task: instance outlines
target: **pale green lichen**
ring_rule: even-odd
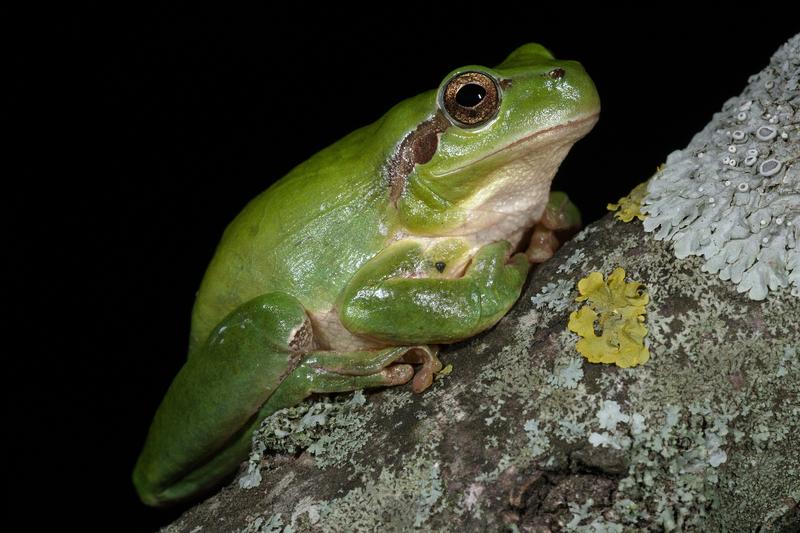
[[[532,304],[539,310],[543,312],[557,313],[567,308],[571,303],[571,296],[574,290],[574,285],[567,280],[560,280],[555,283],[549,283],[543,287],[539,293],[531,297]]]
[[[525,422],[524,429],[528,439],[528,449],[531,456],[536,457],[541,455],[549,449],[550,445],[550,440],[547,433],[542,430],[539,426],[539,422],[533,418]]]
[[[302,523],[311,526],[319,523],[321,519],[321,504],[309,496],[306,496],[299,501],[294,508],[290,518],[290,523],[293,527],[302,521]]]
[[[584,373],[582,368],[583,362],[579,357],[573,356],[563,356],[556,360],[552,374],[547,377],[548,384],[558,388],[575,388],[583,377]]]
[[[600,428],[610,430],[615,432],[619,423],[628,423],[631,418],[627,415],[623,414],[618,403],[612,400],[604,400],[601,409],[597,412],[596,417]]]
[[[352,396],[322,397],[312,400],[307,400],[298,405],[280,410],[264,420],[259,430],[254,433],[254,440],[272,451],[293,454],[313,444],[328,431],[325,427],[329,422],[335,425],[339,424],[338,418],[332,419],[332,415],[339,413],[348,413],[354,408],[360,407],[364,402],[364,397],[362,391],[356,391]]]
[[[312,400],[307,400],[296,406],[280,410],[263,421],[260,428],[253,433],[253,448],[246,472],[238,479],[241,488],[254,488],[261,483],[260,465],[264,453],[283,453],[294,454],[304,449],[316,457],[318,464],[322,466],[340,464],[365,445],[366,441],[362,429],[372,415],[371,410],[362,408],[366,401],[362,391],[358,390],[349,396],[323,397]]]
[[[598,232],[598,226],[594,224],[590,224],[584,228],[574,236],[572,240],[577,243],[581,242],[587,239],[592,235]]]
[[[701,132],[695,135],[687,147],[668,155],[666,165],[650,181],[642,210],[648,214],[642,227],[656,239],[671,242],[676,259],[699,255],[704,259],[702,269],[734,284],[737,290],[753,300],[763,300],[773,291],[791,288],[783,293],[800,297],[800,199],[800,173],[796,165],[800,155],[800,115],[797,111],[797,81],[800,77],[800,35],[795,35],[775,54],[767,67],[753,77],[740,96],[729,99]]]
[[[244,528],[240,529],[240,533],[293,533],[294,529],[290,526],[285,524],[280,513],[269,516],[271,517],[258,516],[253,518]]]
[[[414,460],[404,464],[402,469],[382,468],[376,479],[366,481],[366,483],[349,491],[342,497],[331,499],[319,508],[320,527],[322,531],[338,532],[343,530],[356,531],[369,531],[374,529],[376,523],[392,524],[391,528],[385,529],[399,531],[421,527],[434,514],[443,508],[442,498],[445,489],[441,475],[439,461],[435,460],[433,451],[440,437],[433,433],[425,444],[416,446],[413,452]],[[391,493],[387,495],[385,487],[391,487]]]
[[[621,533],[625,530],[621,524],[607,521],[604,517],[599,517],[590,510],[594,503],[593,499],[589,498],[582,504],[578,504],[574,502],[568,502],[569,509],[572,516],[570,521],[565,526],[565,531],[576,533]],[[581,524],[588,519],[592,520],[585,524]]]
[[[402,390],[395,394],[389,396],[386,401],[382,402],[378,407],[378,408],[382,416],[391,416],[397,410],[411,403],[412,402],[413,394],[410,390]]]
[[[558,266],[557,271],[560,274],[564,274],[571,273],[575,270],[582,270],[586,262],[586,255],[582,249],[579,248],[567,258]]]
[[[586,433],[586,423],[571,419],[567,419],[563,420],[560,420],[557,427],[554,431],[554,435],[568,443],[573,443],[585,437]]]

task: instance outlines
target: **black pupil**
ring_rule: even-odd
[[[469,107],[469,108],[477,106],[482,100],[486,94],[486,90],[482,86],[473,83],[469,83],[460,88],[456,94],[456,102],[463,107]]]

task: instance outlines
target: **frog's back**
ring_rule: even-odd
[[[372,125],[356,131],[307,160],[249,203],[227,228],[203,279],[193,310],[190,350],[203,343],[215,326],[229,313],[243,303],[259,295],[274,291],[283,291],[295,297],[310,311],[324,311],[331,308],[340,291],[359,267],[382,248],[386,239],[388,193],[381,174],[381,162],[386,157],[380,150],[370,149]]]

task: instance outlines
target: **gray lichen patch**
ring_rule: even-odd
[[[414,451],[416,460],[407,464],[400,470],[382,469],[374,481],[368,481],[362,486],[350,491],[340,498],[330,500],[321,509],[320,516],[325,521],[320,530],[334,532],[346,530],[365,531],[373,529],[376,523],[392,525],[386,530],[403,531],[419,528],[428,522],[432,515],[441,510],[444,490],[443,481],[440,474],[441,466],[426,450],[429,446],[424,445]]]
[[[321,466],[334,465],[347,461],[350,456],[366,444],[363,428],[373,415],[372,410],[362,408],[366,401],[361,390],[349,395],[344,395],[307,400],[296,406],[280,410],[263,421],[260,428],[253,433],[253,451],[249,459],[246,471],[239,479],[239,487],[247,489],[257,487],[262,479],[260,472],[263,455],[267,452],[293,454],[305,450],[316,457],[317,463]]]
[[[703,270],[735,283],[739,291],[758,301],[766,298],[768,291],[793,286],[792,294],[800,297],[800,168],[797,164],[800,153],[800,34],[789,40],[773,57],[768,67],[750,78],[750,83],[739,97],[731,98],[686,148],[669,154],[665,165],[650,181],[642,210],[648,214],[643,227],[658,239],[671,241],[677,258],[695,255],[704,257]]]
[[[379,468],[355,467],[361,471],[360,481],[347,490],[336,491],[333,496],[327,498],[315,497],[308,495],[285,506],[276,506],[272,511],[246,516],[243,531],[261,532],[270,531],[285,533],[310,530],[327,532],[350,531],[373,531],[376,524],[386,524],[380,529],[387,531],[406,531],[419,528],[443,509],[444,482],[441,473],[442,464],[436,459],[436,448],[442,439],[437,425],[431,419],[421,422],[421,430],[425,435],[399,466],[384,464]],[[369,431],[360,431],[364,435],[369,435]],[[322,469],[330,467],[323,464]]]

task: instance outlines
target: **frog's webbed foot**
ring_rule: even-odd
[[[573,236],[581,227],[581,219],[579,211],[569,199],[565,193],[557,191],[552,191],[549,200],[542,217],[534,228],[526,255],[531,263],[541,263],[553,256],[561,244]]]

